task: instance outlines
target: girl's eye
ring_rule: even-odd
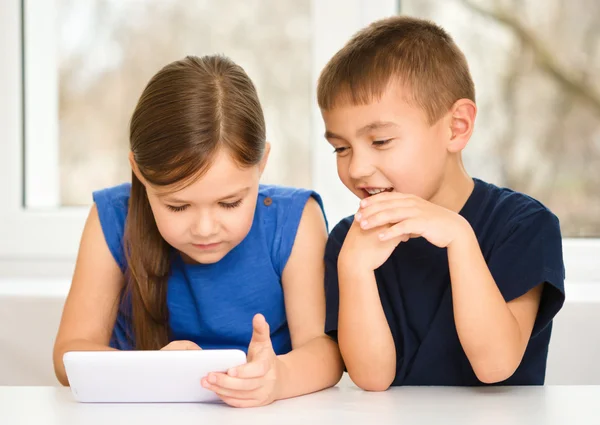
[[[346,151],[347,151],[348,148],[346,147],[338,147],[340,148],[335,148],[333,152],[336,154],[340,154]]]
[[[169,209],[174,212],[180,212],[185,210],[188,206],[188,205],[177,206],[167,205],[166,205],[168,209]]]
[[[377,140],[372,142],[373,145],[376,146],[383,146],[390,142],[393,139],[388,139],[384,140]]]
[[[239,200],[231,203],[220,203],[220,205],[224,208],[228,209],[232,209],[237,207],[241,205],[242,201],[243,200]]]

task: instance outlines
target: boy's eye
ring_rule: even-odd
[[[376,146],[383,146],[390,142],[393,139],[387,139],[383,140],[377,140],[372,142],[373,145]]]
[[[174,212],[180,212],[185,210],[188,206],[188,205],[177,206],[167,205],[166,205],[168,209],[169,209]]]
[[[230,203],[221,202],[220,205],[224,208],[228,209],[232,209],[238,207],[242,202],[242,200],[241,199],[234,202]]]

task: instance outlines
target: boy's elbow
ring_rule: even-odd
[[[391,385],[393,381],[393,377],[391,378],[384,376],[357,376],[349,371],[350,377],[354,384],[363,390],[373,392],[379,392],[386,391]]]
[[[508,362],[502,364],[483,364],[473,368],[476,376],[479,381],[485,384],[494,384],[502,382],[510,378],[515,372],[518,366]]]

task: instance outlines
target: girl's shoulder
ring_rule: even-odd
[[[278,211],[282,210],[297,209],[303,210],[306,203],[310,197],[313,197],[323,210],[323,203],[319,194],[311,189],[276,185],[263,185],[261,184],[259,188],[258,201],[258,208],[269,207],[269,209]]]
[[[307,202],[312,197],[319,205],[327,223],[321,196],[316,192],[309,189],[272,185],[260,185],[257,203],[256,214],[259,226],[264,228],[262,232],[271,251],[271,256],[275,270],[281,275],[292,250],[302,215]]]
[[[126,270],[126,261],[123,244],[123,238],[128,209],[131,187],[131,183],[124,183],[119,185],[103,189],[93,192],[93,197],[104,236],[109,249],[122,271]]]
[[[99,190],[93,192],[93,199],[96,204],[99,200],[103,204],[108,203],[119,207],[123,205],[128,205],[128,203],[131,191],[131,183],[123,183],[118,185],[106,188]]]

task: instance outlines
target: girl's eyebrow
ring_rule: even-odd
[[[157,194],[158,197],[163,199],[164,201],[182,204],[187,204],[192,202],[177,197],[172,194],[165,193],[163,194]],[[217,202],[231,199],[246,194],[250,190],[249,186],[238,190],[230,194],[220,198]]]
[[[250,187],[248,186],[233,193],[224,197],[220,198],[219,201],[227,200],[230,199],[245,195],[250,189]]]

